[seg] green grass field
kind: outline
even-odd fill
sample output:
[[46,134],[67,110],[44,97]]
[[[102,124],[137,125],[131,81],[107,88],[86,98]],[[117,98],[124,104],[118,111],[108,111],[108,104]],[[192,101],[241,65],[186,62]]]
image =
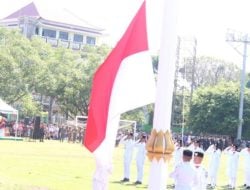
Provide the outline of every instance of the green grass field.
[[[2,141],[0,143],[0,190],[91,190],[92,176],[95,168],[95,164],[92,156],[84,147],[79,144],[70,144],[66,142],[62,143],[55,141],[45,141],[44,143],[23,141]],[[119,182],[123,177],[123,162],[122,158],[123,150],[121,145],[120,147],[116,148],[114,154],[114,166],[113,173],[110,177],[109,190],[123,190],[146,189],[146,183],[147,185],[150,162],[146,161],[144,170],[145,176],[142,185],[137,186],[131,185],[136,179],[136,172],[135,161],[133,161],[131,169],[131,183],[121,184]],[[227,161],[224,155],[221,160],[221,164],[219,174],[218,186],[223,186],[227,184],[226,169],[226,165]],[[238,174],[237,185],[239,186],[243,184],[242,160],[241,159]],[[169,171],[172,171],[171,162],[169,164]],[[208,160],[204,159],[204,165],[206,166]],[[168,179],[168,184],[172,183],[172,179]],[[216,189],[227,189],[220,187]]]

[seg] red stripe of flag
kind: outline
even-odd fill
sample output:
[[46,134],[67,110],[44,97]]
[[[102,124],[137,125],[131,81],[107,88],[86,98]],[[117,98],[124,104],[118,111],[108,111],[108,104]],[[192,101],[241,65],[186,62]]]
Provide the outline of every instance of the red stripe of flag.
[[144,1],[142,5],[130,24],[127,29],[123,36],[101,66],[99,67],[94,76],[90,100],[88,116],[87,125],[84,138],[84,144],[88,150],[92,152],[95,151],[105,138],[109,107],[112,90],[115,79],[123,59],[133,54],[143,51],[148,50],[147,32],[146,25],[146,6]]

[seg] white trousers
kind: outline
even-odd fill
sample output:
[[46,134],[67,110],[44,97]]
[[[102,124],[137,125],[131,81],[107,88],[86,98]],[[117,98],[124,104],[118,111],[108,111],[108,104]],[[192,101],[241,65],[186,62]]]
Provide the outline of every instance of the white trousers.
[[137,167],[137,181],[143,182],[142,181],[143,177],[143,173],[144,163],[145,157],[143,158],[137,159],[137,163],[136,161]]
[[248,186],[250,186],[250,167],[249,169],[245,169],[245,184]]
[[128,178],[129,180],[130,176],[130,173],[131,159],[127,159],[129,160],[125,160],[124,163],[124,178]]

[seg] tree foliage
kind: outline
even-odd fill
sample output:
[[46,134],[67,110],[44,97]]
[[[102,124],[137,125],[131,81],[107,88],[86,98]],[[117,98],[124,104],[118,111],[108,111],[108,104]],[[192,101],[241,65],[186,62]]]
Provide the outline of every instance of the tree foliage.
[[[19,31],[0,28],[0,89],[0,97],[4,99],[8,103],[13,105],[20,110],[20,116],[26,115],[39,114],[41,110],[41,108],[32,97],[32,94],[37,86],[45,77],[44,73],[46,66],[46,59],[42,57],[38,52],[45,48],[41,46],[35,46],[35,44],[22,36]],[[43,42],[38,45],[44,44]]]
[[222,80],[230,81],[234,81],[234,82],[239,80],[240,73],[240,69],[235,64],[231,62],[227,62],[223,60],[212,57],[205,56],[201,56],[196,59],[194,70],[192,65],[193,63],[188,61],[186,64],[186,77],[187,81],[191,83],[192,81],[192,72],[194,72],[194,88],[197,88],[201,86],[207,86],[214,85],[218,84]]
[[[44,42],[41,38],[35,37],[30,40],[21,35],[19,31],[0,28],[0,90],[0,97],[17,108],[22,112],[21,115],[27,115],[38,114],[43,111],[43,107],[39,103],[43,97],[48,97],[50,101],[49,107],[52,106],[68,116],[73,116],[84,113],[87,114],[89,97],[93,74],[98,66],[102,63],[107,54],[111,49],[107,46],[87,46],[81,51],[75,51],[63,48],[53,48],[48,44]],[[38,95],[36,99],[34,99],[34,95]]]
[[[197,134],[203,133],[204,134],[225,134],[233,136],[236,136],[237,132],[237,128],[239,123],[239,84],[231,82],[222,82],[215,86],[211,86],[200,88],[196,92],[195,90],[193,101],[191,106],[190,104],[190,111],[188,117],[188,125],[193,132]],[[243,114],[244,112],[243,121],[244,119],[243,127],[244,135],[245,137],[250,134],[250,130],[246,127],[250,125],[249,115],[250,113],[249,104],[250,106],[250,91],[246,88],[245,93],[244,109]]]
[[41,81],[44,63],[41,59],[37,51],[32,45],[29,40],[23,37],[18,31],[1,29],[0,32],[0,37],[1,41],[0,48],[0,63],[1,67],[0,74],[0,86],[1,90],[0,95],[3,98],[9,103],[13,103],[19,101],[23,97],[30,94],[34,90],[36,85]]
[[147,124],[152,126],[153,124],[153,120],[152,116],[153,108],[154,108],[153,104],[149,104],[149,105],[144,106],[127,112],[121,115],[121,119],[128,120],[132,120],[137,122],[137,127],[142,129],[143,125],[145,125]]
[[[201,87],[208,88],[215,86],[223,81],[234,82],[239,81],[240,77],[240,71],[238,67],[233,63],[212,57],[205,56],[201,56],[196,59],[195,65],[193,65],[193,58],[184,58],[184,66],[179,69],[180,74],[181,72],[180,78],[177,80],[182,82],[176,84],[177,86],[174,98],[173,99],[173,112],[172,123],[174,127],[178,128],[178,126],[182,126],[183,118],[182,118],[184,113],[184,118],[187,118],[185,114],[188,114],[190,105],[193,100],[193,93]],[[182,91],[183,87],[185,89],[183,94]],[[183,99],[185,99],[183,106]],[[186,122],[183,123],[186,125]],[[190,88],[192,85],[192,89]]]
[[[103,61],[107,54],[110,50],[110,48],[104,45],[102,46],[86,46],[82,51],[75,54],[70,53],[67,55],[72,57],[70,58],[68,57],[68,64],[64,60],[65,57],[60,61],[62,62],[64,61],[64,73],[61,79],[56,80],[61,81],[57,93],[57,100],[60,106],[62,111],[70,116],[74,116],[78,114],[82,114],[87,115],[88,113],[89,98],[92,82],[92,78],[97,68]],[[66,51],[65,49],[60,51]],[[59,52],[60,54],[63,52]],[[65,56],[65,52],[63,55]]]

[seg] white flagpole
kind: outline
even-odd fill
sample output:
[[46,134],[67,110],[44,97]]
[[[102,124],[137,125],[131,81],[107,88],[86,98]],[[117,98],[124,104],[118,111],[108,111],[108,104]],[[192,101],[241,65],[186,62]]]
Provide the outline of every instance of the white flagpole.
[[166,189],[167,179],[167,162],[168,158],[174,150],[174,146],[171,140],[170,126],[171,126],[172,99],[174,84],[175,63],[176,57],[177,31],[177,12],[178,0],[164,0],[165,2],[164,7],[161,44],[158,69],[156,98],[154,114],[153,129],[149,140],[147,144],[148,156],[151,161],[148,190],[162,190]]

